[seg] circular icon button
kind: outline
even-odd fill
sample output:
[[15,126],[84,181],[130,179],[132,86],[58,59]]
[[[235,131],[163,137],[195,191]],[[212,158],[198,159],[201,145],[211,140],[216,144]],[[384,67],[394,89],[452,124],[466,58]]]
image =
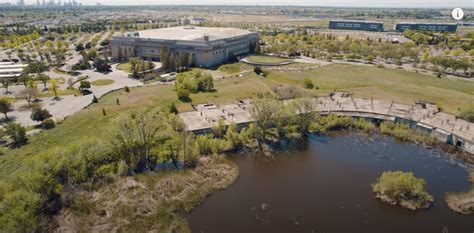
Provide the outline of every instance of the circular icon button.
[[457,8],[453,9],[452,13],[452,17],[456,20],[461,20],[463,18],[464,14],[463,10],[460,8]]

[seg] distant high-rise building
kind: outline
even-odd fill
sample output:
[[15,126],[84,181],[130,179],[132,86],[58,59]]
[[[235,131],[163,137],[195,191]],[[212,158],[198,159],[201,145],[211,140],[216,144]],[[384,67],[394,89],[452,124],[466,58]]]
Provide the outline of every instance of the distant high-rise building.
[[18,0],[17,5],[20,6],[25,6],[25,1],[23,0]]
[[46,0],[42,0],[42,5],[46,5]]
[[40,4],[40,0],[36,0],[36,5],[39,6]]

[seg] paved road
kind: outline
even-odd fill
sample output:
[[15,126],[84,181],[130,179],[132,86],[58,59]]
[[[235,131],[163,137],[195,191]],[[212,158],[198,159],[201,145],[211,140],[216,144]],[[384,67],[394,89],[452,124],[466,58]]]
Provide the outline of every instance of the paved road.
[[[93,94],[82,96],[72,96],[74,95],[62,96],[59,100],[55,100],[51,97],[41,98],[39,102],[43,108],[47,109],[53,116],[56,121],[62,120],[66,117],[71,115],[83,109],[91,103],[94,95],[98,98],[111,91],[119,89],[127,86],[131,87],[136,86],[142,86],[143,84],[141,81],[128,78],[125,72],[117,70],[108,74],[103,74],[90,70],[80,72],[84,75],[91,77],[87,81],[93,81],[103,79],[109,79],[114,80],[114,83],[103,86],[96,86],[92,85],[91,90]],[[14,111],[9,113],[8,115],[17,122],[25,126],[30,126],[38,124],[30,119],[31,109],[23,107],[28,105],[25,100],[19,100],[14,103]],[[49,72],[47,74],[54,78],[59,77],[63,77],[67,80],[68,76]],[[17,93],[25,87],[21,85],[22,86],[15,86],[11,87],[12,92]],[[67,83],[60,85],[60,89],[64,89],[67,87]],[[78,88],[79,83],[75,83],[74,87]],[[1,117],[0,120],[4,121],[4,117]],[[1,126],[4,123],[0,123]]]

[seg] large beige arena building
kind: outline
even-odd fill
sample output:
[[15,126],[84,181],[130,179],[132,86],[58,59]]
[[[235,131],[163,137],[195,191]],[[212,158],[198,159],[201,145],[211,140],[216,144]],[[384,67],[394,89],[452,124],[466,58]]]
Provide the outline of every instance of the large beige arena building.
[[246,54],[252,53],[258,42],[258,33],[236,28],[219,28],[205,27],[182,26],[178,27],[164,28],[132,32],[128,32],[114,36],[111,41],[112,59],[127,58],[135,56],[157,60],[160,58],[160,49],[163,45],[169,48],[170,53],[186,52],[191,54],[194,65],[201,67],[207,67],[217,65]]

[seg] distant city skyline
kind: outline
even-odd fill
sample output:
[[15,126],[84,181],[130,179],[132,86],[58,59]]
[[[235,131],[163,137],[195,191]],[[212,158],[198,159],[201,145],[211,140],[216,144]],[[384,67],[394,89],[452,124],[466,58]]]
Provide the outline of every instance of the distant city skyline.
[[[400,0],[396,1],[388,0],[360,0],[356,1],[352,0],[321,0],[317,1],[307,0],[297,0],[293,1],[289,0],[241,0],[237,2],[235,1],[209,0],[202,0],[198,3],[194,0],[162,0],[158,1],[150,0],[137,0],[133,1],[133,4],[128,0],[82,0],[81,2],[85,5],[95,5],[97,2],[105,5],[274,5],[313,6],[344,7],[373,7],[412,8],[453,8],[457,7],[474,8],[474,0]],[[16,4],[18,0],[0,0],[0,3],[9,3]],[[25,0],[26,5],[30,5],[35,4],[37,0]]]

